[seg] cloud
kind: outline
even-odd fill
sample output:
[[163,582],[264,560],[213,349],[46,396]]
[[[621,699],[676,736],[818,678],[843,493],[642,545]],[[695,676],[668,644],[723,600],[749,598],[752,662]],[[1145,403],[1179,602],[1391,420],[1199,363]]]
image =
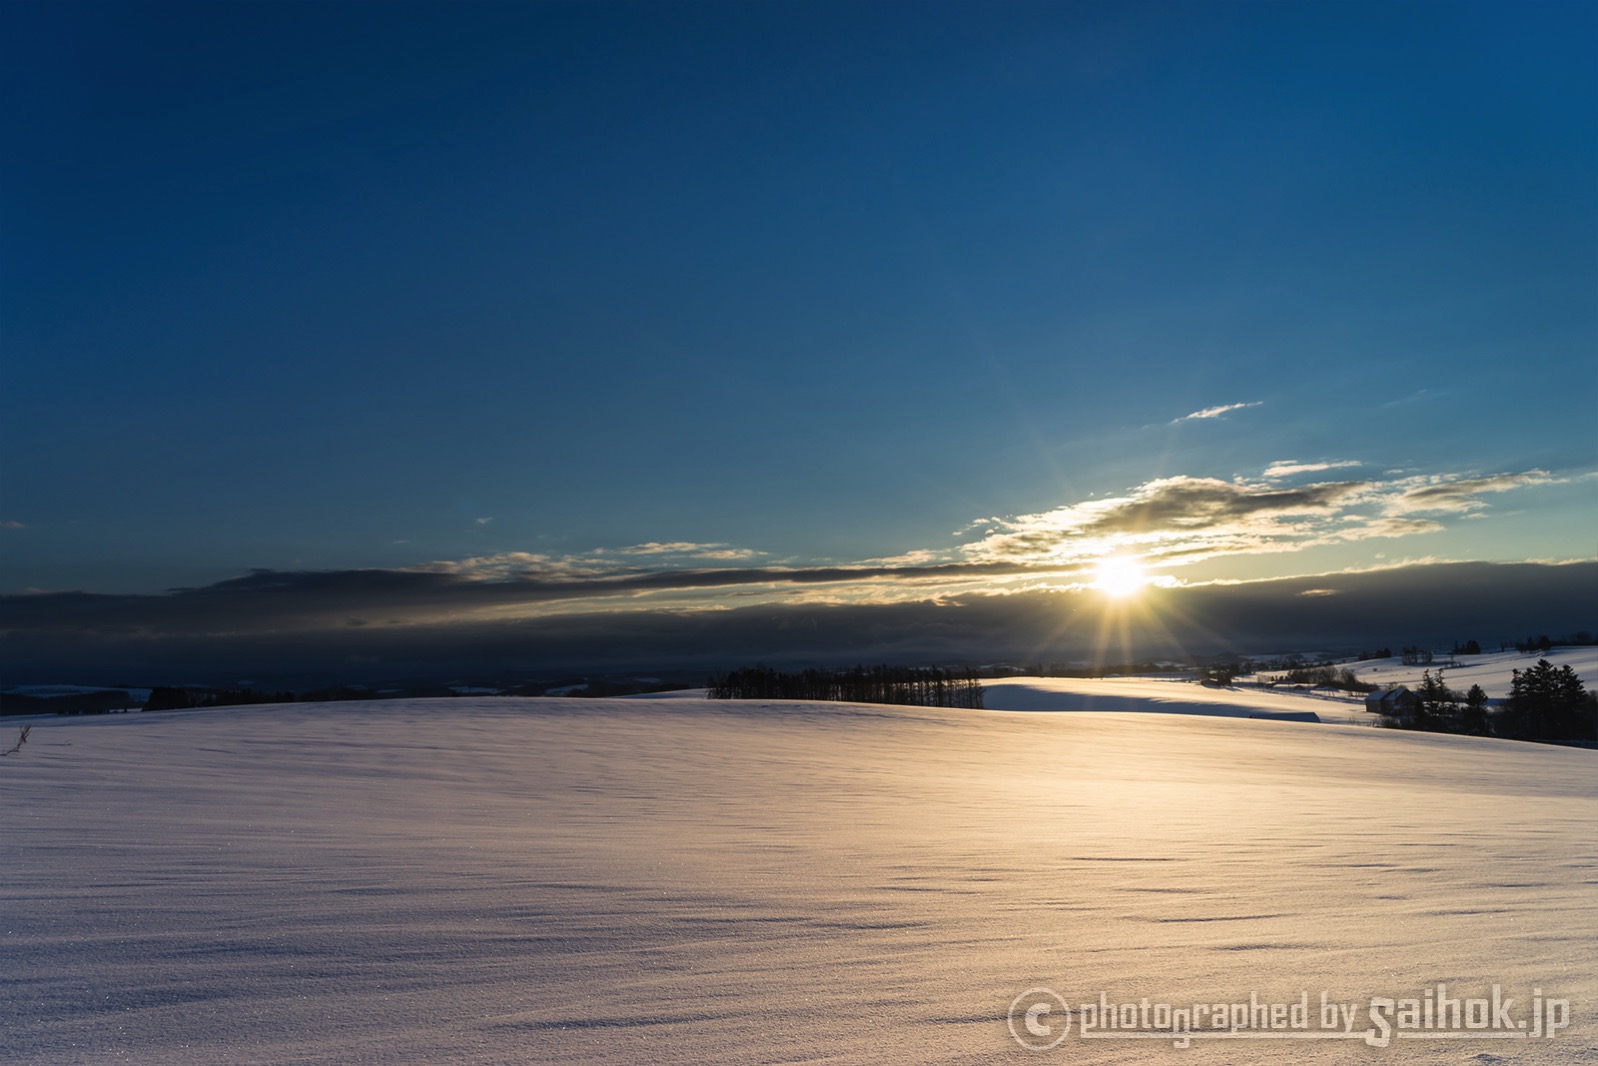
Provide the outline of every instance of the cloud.
[[838,602],[901,601],[928,595],[1014,592],[1040,582],[1050,585],[1078,582],[1099,559],[1118,553],[1135,554],[1154,567],[1177,568],[1228,556],[1296,552],[1320,546],[1426,535],[1446,529],[1437,516],[1483,494],[1548,480],[1541,470],[1511,475],[1330,481],[1287,487],[1270,480],[1249,481],[1181,476],[1151,480],[1120,496],[1076,502],[1050,511],[980,520],[967,543],[935,550],[919,548],[851,564],[798,566],[750,565],[761,553],[719,542],[655,541],[573,555],[513,552],[429,563],[395,572],[450,578],[450,595],[428,591],[440,609],[459,614],[541,614],[586,600],[585,610],[645,609],[673,604],[686,611],[722,607],[728,595],[786,603],[827,599]]
[[751,560],[767,554],[750,549],[737,548],[724,543],[699,543],[678,541],[674,542],[650,542],[612,550],[618,554],[647,556],[674,555],[709,561],[738,561]]
[[479,526],[485,526],[489,524],[493,521],[493,517],[489,516],[490,517],[479,517],[474,519],[475,524]]
[[517,583],[492,584],[415,571],[259,572],[213,586],[150,596],[0,596],[0,656],[43,678],[69,676],[83,683],[160,684],[284,675],[311,680],[358,681],[437,676],[580,673],[598,669],[719,669],[748,663],[1062,661],[1345,648],[1597,628],[1598,564],[1444,564],[1296,578],[1147,590],[1147,609],[1121,618],[1113,648],[1104,644],[1106,601],[1089,591],[1041,590],[998,596],[930,590],[913,601],[720,605],[718,610],[571,611],[532,617],[458,612],[461,603],[526,593]]
[[[727,590],[766,590],[765,599],[795,599],[791,592],[821,585],[840,590],[875,588],[880,599],[919,598],[947,587],[1031,572],[1027,566],[1001,563],[955,563],[921,567],[839,566],[801,568],[718,568],[647,571],[635,569],[565,568],[563,561],[520,552],[501,556],[403,569],[360,569],[333,571],[256,571],[204,587],[172,589],[157,595],[61,593],[0,597],[0,631],[46,630],[83,623],[104,633],[180,632],[192,635],[295,630],[347,625],[351,619],[390,625],[437,624],[468,619],[534,617],[573,611],[623,611],[638,605],[688,611],[717,604],[694,598],[704,592],[724,596]],[[885,594],[895,584],[910,590],[903,597]]]
[[1485,496],[1526,487],[1569,482],[1541,470],[1480,476],[1453,474],[1338,480],[1284,487],[1275,475],[1363,465],[1345,461],[1311,464],[1281,461],[1267,468],[1265,477],[1253,481],[1181,476],[1151,480],[1120,496],[1076,503],[1045,512],[989,519],[975,525],[971,539],[957,550],[964,559],[1049,566],[1084,565],[1111,554],[1136,554],[1150,564],[1187,565],[1231,555],[1294,552],[1316,547],[1385,538],[1406,538],[1446,531],[1445,518],[1476,518],[1486,509]]
[[866,560],[865,564],[892,568],[919,567],[938,563],[947,559],[946,555],[927,549],[914,549],[897,555]]
[[0,522],[0,529],[13,531],[22,530],[29,528],[26,524],[19,521],[11,520]]
[[1329,483],[1288,490],[1269,489],[1206,478],[1177,477],[1157,480],[1143,485],[1134,496],[1103,511],[1082,528],[1088,533],[1205,529],[1264,514],[1284,515],[1334,512],[1344,500],[1368,487],[1366,482]]
[[[1133,554],[1155,569],[1156,585],[1199,587],[1172,574],[1201,561],[1432,534],[1483,511],[1490,495],[1560,481],[1545,471],[1492,474],[1390,475],[1285,486],[1279,480],[1180,476],[1150,480],[1113,497],[1083,500],[1042,512],[979,520],[958,542],[938,549],[915,548],[850,564],[775,565],[754,562],[759,553],[718,542],[654,541],[572,555],[511,551],[399,568],[328,571],[257,570],[206,587],[173,589],[158,595],[101,595],[74,591],[0,597],[0,638],[7,642],[1,662],[40,665],[28,649],[115,644],[124,662],[140,662],[134,651],[203,644],[302,647],[308,633],[366,633],[360,654],[388,655],[382,634],[433,634],[451,646],[460,633],[533,626],[552,647],[565,645],[542,626],[578,619],[597,634],[604,619],[619,641],[633,631],[629,618],[678,619],[687,631],[711,632],[696,620],[713,613],[758,621],[763,610],[795,623],[832,625],[846,615],[806,613],[881,608],[882,613],[847,618],[947,620],[955,615],[895,615],[887,607],[955,608],[969,621],[995,599],[1030,603],[1086,585],[1095,562],[1114,554]],[[1348,599],[1346,584],[1323,577],[1293,589],[1299,604]],[[896,640],[873,630],[845,648],[889,648]],[[1092,613],[1087,600],[1047,600],[1055,611]],[[1044,633],[1072,622],[1058,614],[1037,621]],[[716,629],[729,648],[750,646],[737,635]],[[1219,600],[1188,597],[1177,602],[1211,609]],[[1574,628],[1598,628],[1590,618]]]
[[1558,479],[1541,469],[1515,474],[1503,474],[1471,478],[1425,478],[1423,484],[1408,489],[1388,504],[1392,513],[1428,512],[1466,512],[1476,510],[1484,506],[1481,496],[1511,491],[1524,487],[1560,483],[1567,479]]
[[1172,425],[1195,420],[1213,420],[1233,411],[1264,405],[1262,400],[1252,402],[1242,402],[1210,407],[1195,411],[1171,421]]
[[1450,511],[1469,515],[1481,495],[1550,480],[1543,471],[1518,474],[1333,481],[1288,487],[1278,483],[1181,476],[1151,480],[1117,497],[1081,501],[1045,512],[982,520],[965,542],[935,550],[919,548],[851,564],[792,566],[754,564],[760,553],[719,542],[653,541],[575,555],[512,551],[398,568],[324,572],[260,570],[201,589],[176,589],[161,597],[109,597],[78,593],[40,595],[11,606],[16,626],[53,626],[54,611],[72,613],[92,601],[98,627],[108,632],[178,629],[189,632],[314,628],[355,619],[375,625],[429,625],[462,620],[669,609],[686,612],[727,609],[731,598],[769,604],[899,602],[950,596],[1012,594],[1034,587],[1080,584],[1098,559],[1126,552],[1165,572],[1228,556],[1296,552],[1316,546],[1438,533]]
[[1280,460],[1273,463],[1265,469],[1262,476],[1268,479],[1278,479],[1306,473],[1320,473],[1328,470],[1360,467],[1365,464],[1353,460],[1310,463],[1302,463],[1292,460]]
[[466,579],[497,581],[538,577],[560,579],[589,576],[605,572],[610,568],[582,562],[569,556],[557,557],[537,553],[517,552],[506,552],[492,555],[472,557],[460,560],[435,561],[404,569],[414,572],[456,575]]
[[1422,388],[1406,396],[1386,401],[1383,406],[1389,408],[1432,400],[1446,394],[1432,392],[1428,389]]
[[1128,550],[1149,558],[1196,558],[1241,551],[1296,550],[1373,489],[1368,481],[1333,482],[1286,489],[1273,485],[1230,482],[1212,478],[1175,477],[1149,481],[1125,496],[1084,502],[1047,512],[992,521],[986,535],[962,548],[969,557],[988,560],[1080,562]]
[[696,544],[689,542],[649,542],[642,544],[616,549],[618,553],[640,555],[677,554],[696,551],[712,546]]

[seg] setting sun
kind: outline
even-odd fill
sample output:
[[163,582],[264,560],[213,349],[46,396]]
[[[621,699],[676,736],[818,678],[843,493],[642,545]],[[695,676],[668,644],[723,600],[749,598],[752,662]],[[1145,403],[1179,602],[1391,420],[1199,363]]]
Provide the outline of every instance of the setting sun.
[[1123,598],[1138,592],[1148,581],[1144,567],[1136,560],[1130,557],[1118,556],[1105,559],[1099,563],[1093,586],[1112,598]]

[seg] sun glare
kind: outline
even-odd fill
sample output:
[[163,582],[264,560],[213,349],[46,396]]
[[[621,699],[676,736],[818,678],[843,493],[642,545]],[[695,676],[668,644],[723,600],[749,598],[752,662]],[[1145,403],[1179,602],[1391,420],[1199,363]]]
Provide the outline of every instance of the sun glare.
[[1094,586],[1110,598],[1122,598],[1135,594],[1148,582],[1145,570],[1137,560],[1122,555],[1105,559],[1098,564]]

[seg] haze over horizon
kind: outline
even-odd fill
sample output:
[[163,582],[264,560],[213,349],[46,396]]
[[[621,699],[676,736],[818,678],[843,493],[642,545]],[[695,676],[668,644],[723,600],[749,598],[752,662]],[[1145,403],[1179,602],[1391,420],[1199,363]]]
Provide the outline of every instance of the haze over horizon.
[[[411,664],[728,660],[744,654],[1060,654],[1109,646],[1211,650],[1252,638],[1336,642],[1522,638],[1522,627],[1598,629],[1598,75],[1591,4],[925,3],[126,4],[70,1],[0,9],[5,161],[0,199],[0,681],[168,664],[261,673],[290,663],[394,673]],[[1101,563],[1135,558],[1145,590],[1118,606],[1099,593]]]

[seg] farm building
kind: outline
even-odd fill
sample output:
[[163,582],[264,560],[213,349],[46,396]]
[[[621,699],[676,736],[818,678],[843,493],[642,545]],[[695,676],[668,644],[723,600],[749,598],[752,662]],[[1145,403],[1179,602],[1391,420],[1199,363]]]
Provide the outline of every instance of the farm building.
[[1368,694],[1365,701],[1367,711],[1393,718],[1405,718],[1414,715],[1419,707],[1419,697],[1405,686],[1400,685],[1386,689],[1379,689]]

